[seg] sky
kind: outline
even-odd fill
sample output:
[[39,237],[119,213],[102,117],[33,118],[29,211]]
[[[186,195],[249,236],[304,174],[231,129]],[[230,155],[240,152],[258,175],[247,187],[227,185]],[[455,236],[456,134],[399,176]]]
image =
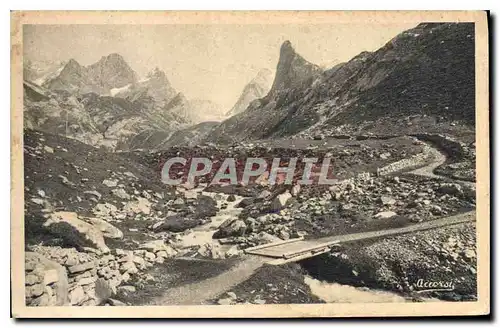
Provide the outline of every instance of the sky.
[[279,48],[284,41],[289,40],[297,52],[310,62],[325,67],[331,67],[338,63],[347,61],[361,52],[376,50],[399,33],[415,26],[415,23],[373,24],[348,24],[227,25],[43,25],[23,25],[24,56],[33,61],[66,61],[73,58],[82,65],[89,65],[111,53],[120,53],[141,78],[156,66],[165,72],[173,87],[190,99],[205,99],[213,101],[229,109],[234,105],[244,87],[261,69],[266,68],[275,71],[279,56]]

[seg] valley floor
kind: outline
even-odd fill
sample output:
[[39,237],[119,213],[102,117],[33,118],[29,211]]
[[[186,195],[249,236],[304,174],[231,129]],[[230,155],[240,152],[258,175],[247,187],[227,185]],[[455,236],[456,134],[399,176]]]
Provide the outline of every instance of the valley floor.
[[[224,148],[212,147],[169,150],[155,153],[140,152],[113,154],[58,136],[27,130],[25,134],[25,210],[26,266],[26,296],[29,305],[92,305],[243,304],[388,301],[472,300],[476,298],[476,278],[475,224],[471,222],[342,245],[331,252],[295,263],[278,266],[267,265],[265,259],[244,255],[243,250],[248,247],[299,237],[310,239],[351,233],[392,229],[440,219],[475,210],[475,184],[438,175],[435,168],[452,163],[446,149],[408,137],[362,141],[293,141],[294,146],[277,143],[274,150],[264,143]],[[182,152],[199,152],[214,156],[257,155],[272,151],[284,154],[294,151],[327,153],[335,159],[341,181],[333,186],[306,186],[280,189],[263,183],[246,186],[164,186],[160,180],[158,166],[161,159]],[[417,290],[418,279],[454,282],[454,290],[421,292]],[[52,280],[43,279],[54,267],[57,273]]]

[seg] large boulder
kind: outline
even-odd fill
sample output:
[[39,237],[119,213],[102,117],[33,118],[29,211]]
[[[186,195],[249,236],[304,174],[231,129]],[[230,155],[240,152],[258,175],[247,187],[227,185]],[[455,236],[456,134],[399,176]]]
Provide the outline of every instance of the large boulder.
[[96,216],[101,217],[111,217],[118,213],[118,210],[116,206],[112,204],[108,203],[99,203],[94,207],[93,211]]
[[291,193],[287,192],[284,193],[279,195],[274,198],[271,204],[271,209],[273,212],[277,212],[286,207],[287,204],[289,200],[293,197]]
[[105,253],[109,252],[109,248],[106,246],[103,234],[98,228],[82,220],[80,220],[75,212],[55,212],[50,215],[50,218],[43,225],[52,233],[63,239],[72,238],[60,229],[60,224],[67,224],[77,233],[81,235],[96,248]]
[[244,208],[254,203],[255,200],[252,198],[244,198],[234,207],[239,208]]
[[384,205],[394,205],[396,202],[396,200],[390,197],[385,196],[381,196],[380,198],[380,202]]
[[243,236],[247,230],[247,226],[243,220],[236,218],[230,218],[222,223],[217,231],[214,233],[213,238],[220,239],[218,238],[235,237]]
[[437,191],[443,194],[448,194],[450,195],[459,196],[463,194],[463,191],[461,185],[453,183],[448,183],[444,184],[441,184],[438,189]]
[[253,241],[258,245],[271,243],[280,241],[283,240],[279,238],[266,232],[261,232],[255,236]]
[[116,187],[118,185],[118,181],[116,180],[110,179],[106,179],[102,181],[102,184],[106,185],[108,187]]
[[201,245],[197,251],[197,253],[203,257],[206,257],[214,259],[223,259],[225,258],[225,254],[222,250],[220,245],[218,244],[206,243],[208,244]]
[[210,197],[206,196],[199,196],[197,200],[196,206],[195,209],[195,217],[201,219],[207,218],[208,217],[215,216],[218,210],[216,201]]
[[71,290],[69,294],[70,304],[73,305],[81,305],[85,300],[85,291],[82,286],[78,285],[76,287]]
[[118,188],[120,189],[114,189],[112,192],[114,195],[122,199],[126,199],[126,200],[130,199],[130,195],[122,188]]
[[172,215],[174,216],[167,217],[164,221],[156,223],[149,228],[155,232],[165,231],[176,232],[182,232],[188,229],[191,229],[199,225],[202,222],[198,219],[182,216],[184,215]]
[[122,231],[111,224],[101,219],[97,218],[88,218],[88,220],[91,224],[97,228],[103,233],[104,237],[115,239],[122,239],[123,237],[123,233]]
[[257,199],[265,199],[272,195],[272,193],[268,190],[263,190],[257,197]]
[[150,252],[154,253],[158,256],[159,253],[161,258],[162,257],[166,258],[175,256],[177,253],[177,251],[169,245],[165,244],[166,243],[162,240],[152,240],[139,245],[138,249],[142,250],[146,250]]
[[127,203],[124,207],[124,211],[128,213],[130,215],[140,214],[149,215],[151,211],[151,203],[148,199],[139,197],[136,201],[131,201]]

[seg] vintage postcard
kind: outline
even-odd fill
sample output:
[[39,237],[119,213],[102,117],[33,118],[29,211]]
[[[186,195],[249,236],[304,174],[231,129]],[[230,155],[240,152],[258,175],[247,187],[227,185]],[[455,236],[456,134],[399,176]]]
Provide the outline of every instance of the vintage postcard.
[[490,312],[488,23],[486,11],[308,12],[170,12],[113,12],[12,12],[12,98],[12,313],[13,317],[182,318],[361,317],[483,315]]

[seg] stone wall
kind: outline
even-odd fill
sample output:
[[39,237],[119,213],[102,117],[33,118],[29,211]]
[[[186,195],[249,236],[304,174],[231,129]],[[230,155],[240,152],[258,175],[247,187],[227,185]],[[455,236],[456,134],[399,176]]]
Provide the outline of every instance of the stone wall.
[[32,252],[26,252],[25,259],[25,290],[26,304],[34,306],[60,306],[68,304],[68,278],[65,269],[58,263],[50,260],[39,254]]
[[147,281],[153,278],[145,272],[155,263],[163,263],[166,259],[174,256],[176,251],[161,240],[154,240],[140,245],[134,250],[115,249],[112,253],[104,254],[95,249],[88,249],[88,252],[80,252],[73,248],[65,248],[50,246],[33,246],[33,252],[26,252],[25,280],[26,302],[27,306],[84,305],[89,306],[115,302],[111,297],[121,292],[127,292],[136,288],[126,285],[133,279],[140,281]]
[[430,146],[424,145],[422,152],[414,155],[409,158],[406,158],[396,162],[391,163],[386,166],[377,169],[377,175],[387,175],[399,171],[412,168],[417,168],[426,164],[433,158],[433,150]]

